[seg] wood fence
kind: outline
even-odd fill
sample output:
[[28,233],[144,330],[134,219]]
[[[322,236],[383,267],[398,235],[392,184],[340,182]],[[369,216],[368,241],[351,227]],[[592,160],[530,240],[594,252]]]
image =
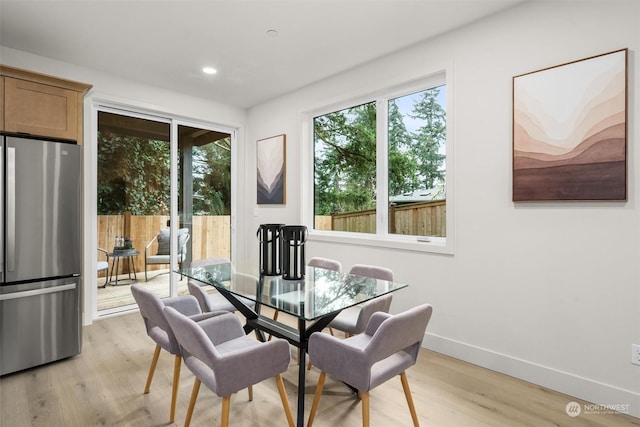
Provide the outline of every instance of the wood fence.
[[[110,252],[112,251],[116,237],[128,237],[132,239],[133,246],[140,254],[134,257],[136,271],[144,275],[144,249],[148,242],[156,236],[162,228],[167,228],[168,216],[137,216],[126,212],[122,215],[98,215],[98,246]],[[434,201],[407,204],[390,207],[389,214],[391,226],[389,232],[395,234],[446,237],[446,201]],[[191,237],[187,245],[189,255],[189,259],[201,259],[219,256],[230,257],[230,216],[193,216],[191,224],[183,225],[191,229]],[[315,217],[315,228],[323,230],[350,231],[355,232],[376,233],[376,220],[375,209],[358,212]],[[150,248],[151,255],[156,253],[157,246],[155,242]],[[152,265],[147,270],[168,268],[169,267]],[[126,272],[125,263],[121,263],[120,273]],[[100,253],[98,259],[103,259]]]
[[[389,210],[389,217],[390,225],[389,233],[409,235],[446,237],[446,201],[442,201],[422,202],[391,206]],[[315,217],[315,228],[323,230],[348,231],[355,232],[376,233],[376,218],[375,209],[357,212]]]
[[[126,212],[122,215],[99,215],[97,223],[98,231],[98,247],[112,252],[116,237],[130,237],[133,246],[140,253],[134,258],[136,272],[144,274],[144,248],[163,228],[167,228],[169,216],[137,216]],[[193,216],[192,223],[183,225],[191,230],[191,237],[187,244],[189,259],[200,259],[218,256],[230,257],[230,216]],[[148,270],[165,269],[169,266],[153,265],[148,267]],[[155,242],[150,248],[150,254],[155,254],[158,246]],[[124,261],[120,266],[119,273],[127,272]],[[99,259],[103,259],[103,255],[99,253]]]

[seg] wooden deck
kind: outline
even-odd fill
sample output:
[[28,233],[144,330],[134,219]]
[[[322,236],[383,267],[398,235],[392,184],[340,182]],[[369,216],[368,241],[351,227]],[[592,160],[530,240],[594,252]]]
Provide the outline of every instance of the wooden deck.
[[[135,303],[130,289],[131,284],[128,280],[128,275],[119,275],[119,281],[123,282],[117,286],[107,285],[106,287],[97,289],[97,302],[98,312],[102,311],[130,305]],[[153,271],[148,273],[149,281],[144,281],[144,273],[137,273],[137,282],[153,292],[161,298],[169,297],[169,282],[170,278],[169,269]],[[179,295],[188,293],[186,278],[178,282],[178,291]],[[102,287],[105,281],[104,278],[98,278],[98,285]]]

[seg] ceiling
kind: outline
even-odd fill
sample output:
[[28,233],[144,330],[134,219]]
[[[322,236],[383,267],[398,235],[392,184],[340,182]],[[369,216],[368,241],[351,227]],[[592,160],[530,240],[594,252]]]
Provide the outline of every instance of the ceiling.
[[[97,70],[129,80],[144,83],[242,108],[248,108],[385,55],[462,26],[517,4],[524,0],[302,0],[270,1],[230,0],[126,1],[0,0],[0,44],[6,47]],[[218,73],[206,76],[201,70],[205,66],[215,67]],[[277,30],[277,36],[268,35],[269,30]]]

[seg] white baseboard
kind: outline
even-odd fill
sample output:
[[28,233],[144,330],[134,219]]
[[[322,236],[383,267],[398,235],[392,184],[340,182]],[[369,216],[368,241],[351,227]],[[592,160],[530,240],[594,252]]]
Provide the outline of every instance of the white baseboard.
[[428,349],[479,366],[520,379],[599,405],[628,405],[628,415],[640,418],[640,394],[613,386],[517,358],[460,342],[436,335],[427,332],[422,346]]

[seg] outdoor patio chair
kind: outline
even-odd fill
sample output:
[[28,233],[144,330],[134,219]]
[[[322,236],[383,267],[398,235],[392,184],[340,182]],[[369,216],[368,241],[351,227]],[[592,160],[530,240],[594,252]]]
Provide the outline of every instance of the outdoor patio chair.
[[97,273],[101,273],[99,272],[105,271],[105,281],[103,286],[98,286],[104,288],[107,284],[109,280],[108,274],[109,264],[109,252],[106,250],[101,248],[97,248],[98,252],[99,252],[103,253],[106,259],[102,260],[98,259],[97,264]]
[[[170,229],[163,229],[147,243],[144,250],[145,266],[145,281],[148,281],[148,265],[157,265],[170,264]],[[186,259],[187,255],[187,243],[190,237],[189,230],[188,228],[182,228],[178,230],[178,251],[177,258],[179,267],[181,268],[182,264]],[[157,249],[155,254],[152,254],[152,245],[157,241]]]

